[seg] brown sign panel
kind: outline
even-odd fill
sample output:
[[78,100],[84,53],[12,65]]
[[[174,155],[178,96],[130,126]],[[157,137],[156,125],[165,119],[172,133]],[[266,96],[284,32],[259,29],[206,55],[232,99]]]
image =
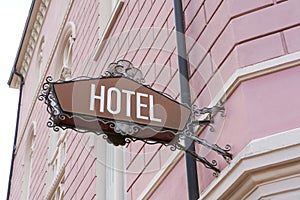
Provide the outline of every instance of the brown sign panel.
[[189,121],[191,112],[189,108],[158,92],[145,85],[139,83],[128,78],[122,77],[103,77],[105,78],[90,79],[74,81],[52,83],[52,89],[59,106],[59,110],[69,116],[77,116],[69,118],[62,118],[56,117],[55,122],[56,124],[67,127],[77,127],[88,130],[96,131],[100,128],[104,132],[113,134],[115,131],[116,122],[120,122],[137,125],[141,128],[135,133],[134,137],[170,142],[174,137],[176,132],[184,130],[188,121]]

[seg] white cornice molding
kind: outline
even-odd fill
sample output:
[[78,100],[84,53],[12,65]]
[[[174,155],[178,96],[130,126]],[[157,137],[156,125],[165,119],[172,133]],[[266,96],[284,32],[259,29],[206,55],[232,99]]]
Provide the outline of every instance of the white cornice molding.
[[[25,78],[26,77],[32,58],[34,51],[35,47],[36,47],[41,30],[50,4],[50,0],[41,0],[35,15],[30,17],[34,19],[32,25],[26,29],[31,31],[25,34],[28,34],[28,38],[26,42],[22,48],[26,49],[25,50],[21,61],[21,66],[19,70]],[[18,85],[16,82],[15,84],[11,84],[16,86]]]
[[279,71],[294,67],[298,65],[300,65],[300,51],[293,53],[289,54],[276,58],[269,60],[256,64],[242,68],[236,70],[231,76],[225,83],[216,96],[214,97],[209,106],[213,106],[217,104],[220,100],[225,101],[227,100],[225,99],[230,97],[230,96],[242,82],[252,79]]
[[[254,140],[247,145],[232,161],[230,165],[225,168],[221,173],[218,178],[213,181],[209,186],[201,195],[200,199],[246,199],[256,189],[264,185],[273,183],[283,179],[292,179],[296,175],[300,176],[300,159],[299,155],[300,147],[300,128],[299,128],[276,134],[260,139]],[[264,193],[276,193],[277,188],[272,191],[264,191]],[[296,185],[297,189],[300,190],[300,185]],[[296,187],[293,184],[289,187]],[[266,194],[258,194],[262,196]]]

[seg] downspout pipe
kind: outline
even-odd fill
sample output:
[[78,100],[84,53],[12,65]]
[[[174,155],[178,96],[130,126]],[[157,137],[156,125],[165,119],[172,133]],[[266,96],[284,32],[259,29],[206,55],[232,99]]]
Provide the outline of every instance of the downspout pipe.
[[[189,73],[187,59],[186,43],[185,36],[185,25],[182,6],[182,0],[174,0],[175,27],[176,33],[177,50],[178,58],[179,73],[180,85],[181,99],[181,103],[185,104],[191,107],[191,100],[189,80]],[[195,158],[189,154],[185,154],[186,162],[187,179],[188,193],[189,200],[195,200],[199,198],[199,193],[198,178]],[[185,143],[185,147],[190,151],[195,152],[195,148],[194,143],[190,138],[186,138]],[[193,132],[192,126],[189,131]]]
[[6,199],[9,200],[11,187],[12,176],[13,174],[13,169],[15,157],[15,153],[17,140],[18,134],[19,123],[20,115],[21,105],[22,99],[22,95],[24,83],[24,78],[22,74],[18,72],[15,72],[15,76],[16,74],[20,79],[19,97],[18,107],[17,114],[15,130],[14,140],[12,154],[10,170],[8,186],[7,192],[7,196]]
[[30,18],[33,12],[34,7],[35,3],[36,0],[32,0],[30,8],[25,25],[20,43],[17,53],[11,73],[8,82],[8,84],[10,87],[13,80],[14,75],[18,76],[20,78],[19,97],[18,107],[17,114],[15,131],[13,147],[12,154],[10,170],[8,185],[7,191],[7,195],[6,199],[9,200],[10,195],[12,178],[13,174],[14,163],[15,157],[18,133],[19,126],[20,114],[22,99],[23,88],[24,84],[24,77],[21,73],[17,71],[17,66],[18,60],[20,56],[23,43],[24,43],[26,32],[29,26]]

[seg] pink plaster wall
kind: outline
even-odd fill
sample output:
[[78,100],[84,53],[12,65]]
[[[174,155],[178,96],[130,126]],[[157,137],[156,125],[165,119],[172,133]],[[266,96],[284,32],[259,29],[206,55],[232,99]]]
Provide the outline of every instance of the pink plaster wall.
[[[300,98],[297,87],[300,83],[298,76],[300,72],[300,66],[295,66],[295,67],[275,73],[256,78],[243,83],[239,87],[232,96],[229,97],[225,105],[226,111],[226,118],[218,117],[216,120],[215,126],[222,128],[210,134],[210,136],[206,135],[201,135],[209,141],[215,142],[223,148],[227,144],[231,144],[233,156],[237,155],[251,140],[262,138],[274,134],[297,128],[299,125],[300,114],[297,108],[299,103]],[[198,169],[200,173],[199,177],[201,185],[201,190],[204,190],[214,178],[203,166],[199,165]],[[210,160],[215,159],[218,161],[220,167],[222,168],[227,165],[221,157],[212,152],[207,155]],[[212,136],[217,133],[217,136]]]
[[187,192],[186,177],[185,173],[180,173],[185,167],[185,160],[183,157],[179,162],[174,168],[168,175],[164,181],[157,189],[152,195],[149,199],[153,200],[158,199],[166,199],[179,200],[183,200],[188,199]]
[[[299,0],[254,0],[250,1],[230,0],[184,0],[183,5],[186,22],[187,47],[189,56],[191,89],[193,102],[200,107],[208,106],[214,95],[233,73],[236,69],[244,67],[300,50],[299,28],[300,14],[297,9],[300,5]],[[99,59],[95,61],[89,58],[99,39],[97,20],[99,5],[96,1],[74,1],[73,6],[67,21],[73,21],[76,27],[77,37],[74,45],[72,73],[74,77],[82,75],[96,77],[103,73],[108,64],[119,59],[128,59],[145,74],[146,82],[159,90],[166,92],[180,101],[176,47],[176,42],[174,32],[174,18],[172,1],[166,0],[155,1],[139,0],[126,0],[108,41],[100,55]],[[297,120],[300,116],[296,108],[300,97],[296,95],[298,82],[299,67],[279,72],[244,82],[236,90],[226,101],[226,118],[216,118],[216,123],[220,123],[219,134],[214,138],[207,134],[201,135],[215,141],[221,146],[231,144],[234,156],[252,140],[282,131],[297,127]],[[65,190],[66,199],[95,199],[95,158],[93,150],[87,152],[86,144],[90,139],[78,133],[72,132],[67,141],[66,175]],[[166,162],[171,154],[170,150],[160,145],[151,146],[138,142],[127,145],[126,152],[127,199],[135,199],[140,195],[151,180]],[[39,111],[46,109],[42,102],[36,102],[33,112],[28,114],[30,98],[25,96],[22,108],[20,129],[29,129],[30,124],[25,121],[27,114],[29,115],[29,122],[37,120],[38,124],[38,132],[36,140],[37,154],[34,158],[34,168],[33,183],[30,187],[32,192],[31,197],[39,200],[45,192],[46,159],[48,139],[47,135],[48,129],[45,125],[48,118],[48,113]],[[151,199],[169,198],[174,199],[187,199],[185,160],[181,159],[153,193]],[[61,19],[60,0],[53,0],[44,23],[41,35],[45,35],[44,60],[50,56],[58,31],[58,25]],[[16,157],[13,180],[13,187],[12,197],[17,200],[20,194],[21,180],[23,172],[22,161],[24,154],[18,153]],[[204,190],[213,179],[211,172],[204,168],[198,163],[200,190]],[[23,96],[30,94],[31,87],[30,81],[34,74],[33,70],[28,72]],[[47,73],[52,75],[56,62],[57,56],[55,53]],[[208,153],[208,159],[215,159],[216,155]],[[19,152],[24,151],[24,141],[19,147]],[[219,160],[221,168],[226,166],[224,161]],[[222,76],[216,78],[216,71]],[[41,67],[45,67],[47,62],[43,62]],[[31,68],[35,65],[32,61]]]
[[[29,109],[32,101],[35,88],[35,82],[33,81],[36,77],[35,69],[38,47],[43,35],[45,39],[43,51],[43,58],[41,66],[42,70],[44,70],[54,47],[56,48],[56,54],[58,53],[59,47],[55,47],[55,43],[63,17],[62,4],[61,0],[52,0],[44,22],[41,31],[25,81],[22,100],[20,124],[18,142],[21,142],[15,158],[14,171],[12,179],[11,192],[10,199],[20,199],[22,183],[22,179],[24,171],[24,155],[26,140],[32,122],[37,121],[37,134],[35,138],[33,158],[32,161],[32,171],[30,185],[29,199],[44,199],[47,191],[46,179],[48,160],[48,142],[50,129],[46,126],[49,116],[43,103],[37,100],[31,113]],[[71,132],[67,141],[65,183],[65,199],[95,199],[95,155],[93,150],[88,151],[85,144],[90,138],[74,132]],[[85,58],[78,55],[87,56],[83,52],[90,51],[95,46],[97,38],[96,35],[98,28],[97,23],[98,4],[93,1],[74,1],[73,8],[69,16],[68,21],[73,21],[76,25],[76,29],[78,37],[74,46],[74,54],[73,58],[74,68],[74,76],[78,76],[77,68],[80,68]],[[57,63],[57,55],[54,56],[50,63],[47,75],[54,74],[55,67]],[[23,134],[22,141],[21,141],[21,134]]]
[[[191,91],[194,102],[200,106],[207,106],[218,89],[232,74],[235,69],[243,67],[283,55],[288,53],[288,49],[292,49],[291,42],[287,44],[288,39],[293,37],[290,27],[297,25],[298,21],[298,14],[293,8],[297,6],[298,2],[294,0],[277,2],[270,0],[258,1],[238,1],[234,0],[220,1],[192,1],[183,1],[186,20],[187,48],[189,52],[189,59],[191,75]],[[130,60],[144,72],[146,81],[157,89],[162,91],[166,90],[174,94],[174,97],[179,97],[177,62],[174,36],[171,32],[174,28],[174,18],[171,1],[127,1],[124,6],[119,18],[111,34],[111,38],[97,61],[97,66],[106,66],[112,61],[122,58]],[[164,163],[170,154],[168,149],[133,143],[127,149],[130,158],[126,159],[127,167],[127,186],[128,199],[136,199]],[[219,140],[220,145],[232,144],[235,155],[255,137],[242,140],[226,135],[230,133],[241,133],[241,138],[246,137],[242,134],[249,129],[248,102],[246,98],[243,84],[230,98],[226,104],[228,115],[224,124],[224,129]],[[167,181],[177,177],[184,176],[185,171],[175,167],[174,172],[176,176],[169,174],[155,193],[156,197],[166,195],[160,189],[171,186],[180,188],[180,181]],[[213,178],[209,172],[198,164],[200,185],[203,190]],[[215,79],[211,78],[218,69],[221,73],[222,81],[216,85]],[[83,75],[98,74],[103,73],[103,68],[96,68],[95,71],[83,71]],[[292,12],[292,16],[282,16],[282,13]],[[256,138],[263,137],[271,132],[256,136]],[[166,29],[170,34],[165,34],[160,28]],[[184,167],[182,159],[177,165]],[[208,159],[214,159],[215,155],[209,155]],[[220,161],[221,168],[227,165]],[[149,29],[149,27],[158,27],[159,29]],[[149,171],[149,165],[153,170]],[[255,23],[262,20],[262,23]],[[296,31],[294,27],[294,36]]]
[[[48,12],[54,18],[45,20],[41,31],[41,35],[39,38],[31,61],[29,70],[25,79],[25,84],[23,90],[21,110],[21,114],[18,137],[18,142],[20,142],[22,137],[22,142],[21,142],[15,158],[14,170],[12,180],[10,199],[21,199],[21,193],[22,181],[24,170],[24,154],[26,141],[33,121],[37,122],[37,134],[35,138],[33,158],[32,159],[32,171],[30,179],[31,180],[29,196],[30,199],[42,199],[45,194],[46,171],[45,168],[47,164],[47,153],[48,139],[48,130],[45,125],[45,122],[48,117],[47,112],[39,112],[45,108],[40,102],[37,102],[33,105],[35,106],[32,112],[30,112],[30,106],[34,98],[36,86],[35,81],[36,77],[35,68],[38,49],[42,36],[45,36],[45,42],[43,54],[44,58],[47,58],[49,57],[59,27],[54,22],[59,21],[60,1],[53,0]],[[44,59],[40,67],[44,70],[46,63]],[[25,121],[28,116],[29,120]]]

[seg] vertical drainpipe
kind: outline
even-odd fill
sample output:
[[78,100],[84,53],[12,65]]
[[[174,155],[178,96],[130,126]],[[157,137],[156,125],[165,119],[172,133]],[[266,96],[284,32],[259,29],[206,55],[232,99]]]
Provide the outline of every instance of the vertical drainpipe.
[[[179,73],[180,85],[181,98],[181,102],[191,107],[191,99],[189,81],[189,74],[187,60],[186,44],[185,37],[185,26],[183,13],[182,4],[181,0],[174,0],[175,27],[176,31],[177,52],[178,56]],[[188,154],[187,153],[185,157],[186,159],[187,182],[188,190],[188,195],[190,200],[194,200],[199,198],[198,176],[197,173],[196,162],[195,158]],[[195,152],[194,142],[186,137],[185,144],[186,148],[191,151]],[[193,132],[193,128],[190,128],[189,132]]]
[[20,82],[19,97],[18,108],[17,112],[16,125],[14,139],[12,154],[10,170],[8,186],[7,192],[7,196],[6,199],[9,200],[10,194],[11,185],[11,181],[13,173],[13,169],[15,157],[16,143],[17,143],[18,129],[19,125],[20,111],[21,107],[22,93],[24,82],[24,78],[22,74],[18,72],[15,71],[14,73],[20,78]]
[[11,162],[9,178],[7,193],[7,200],[9,200],[10,193],[11,187],[11,181],[13,173],[13,169],[15,157],[15,153],[17,140],[19,124],[20,112],[21,106],[22,94],[24,82],[24,78],[22,74],[18,72],[17,71],[17,66],[18,60],[20,56],[23,43],[24,43],[25,39],[26,32],[29,26],[30,18],[33,12],[34,7],[35,3],[36,0],[32,0],[29,12],[27,18],[25,26],[23,32],[16,58],[15,59],[14,67],[13,68],[11,72],[10,77],[8,81],[8,85],[11,85],[12,81],[13,81],[14,75],[18,76],[20,79],[19,98],[17,114],[16,124],[14,140],[12,155]]

